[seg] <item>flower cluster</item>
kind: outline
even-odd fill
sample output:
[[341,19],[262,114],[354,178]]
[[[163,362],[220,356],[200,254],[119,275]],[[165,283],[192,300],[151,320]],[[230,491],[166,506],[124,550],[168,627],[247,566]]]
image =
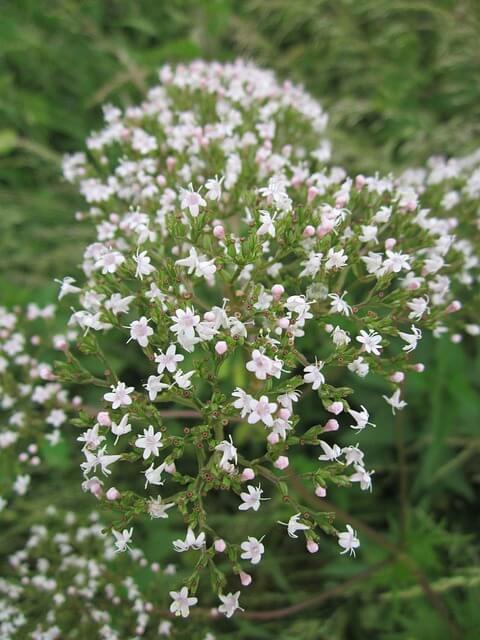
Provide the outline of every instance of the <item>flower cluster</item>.
[[79,397],[70,398],[67,389],[59,383],[53,371],[53,354],[66,348],[68,342],[76,338],[77,332],[72,330],[63,335],[48,335],[49,327],[55,313],[55,308],[52,304],[42,308],[30,303],[25,311],[21,309],[9,310],[0,307],[0,413],[2,420],[0,431],[0,462],[2,470],[2,484],[0,498],[0,511],[4,508],[12,495],[23,496],[29,489],[33,473],[41,467],[43,456],[48,448],[57,446],[62,437],[62,430],[68,425],[68,420],[81,402]]
[[[139,107],[105,109],[106,127],[87,140],[88,152],[65,159],[65,178],[77,182],[88,206],[76,217],[95,223],[96,239],[84,252],[85,285],[77,287],[70,277],[62,281],[61,296],[71,294],[74,307],[70,323],[82,332],[78,350],[68,350],[66,363],[58,368],[62,379],[97,387],[104,405],[93,420],[85,412],[74,422],[84,430],[78,439],[83,449],[83,487],[110,507],[124,526],[115,537],[118,550],[127,549],[135,523],[145,516],[161,520],[179,511],[186,526],[185,537],[174,541],[173,551],[199,555],[193,573],[172,597],[171,611],[185,618],[194,604],[201,573],[207,570],[220,600],[219,611],[229,617],[240,607],[238,585],[248,586],[253,579],[245,568],[258,566],[267,550],[267,536],[236,539],[234,526],[219,532],[209,517],[210,505],[223,500],[255,526],[255,514],[266,500],[279,501],[286,515],[284,524],[291,539],[303,536],[308,553],[318,552],[322,534],[334,535],[342,553],[354,555],[360,544],[353,527],[338,532],[329,513],[312,513],[300,502],[294,484],[299,482],[322,499],[332,485],[372,490],[372,474],[360,445],[362,431],[375,426],[363,402],[352,397],[356,377],[380,374],[391,388],[384,398],[394,413],[406,407],[401,385],[407,374],[424,370],[414,353],[425,330],[441,333],[462,305],[458,300],[467,274],[475,278],[469,252],[458,248],[452,226],[422,201],[422,194],[391,177],[349,177],[343,169],[327,167],[328,143],[318,142],[327,120],[319,105],[293,84],[278,85],[272,75],[240,62],[224,66],[196,62],[189,66],[160,71],[161,86],[152,89]],[[290,462],[296,449],[308,452],[313,469],[299,474]],[[318,421],[312,425],[301,414],[305,397],[315,398]],[[123,375],[123,368],[110,357],[120,347],[125,361],[135,361],[135,375]],[[352,444],[341,448],[330,435],[339,429],[352,431]],[[236,431],[246,424],[250,441],[240,446]],[[88,369],[93,358],[104,371]],[[131,470],[142,483],[131,481]]]
[[0,639],[5,640],[31,638],[35,640],[59,640],[69,636],[74,628],[78,637],[92,637],[104,640],[139,639],[147,633],[154,637],[170,637],[173,623],[153,599],[158,588],[165,588],[164,582],[168,582],[176,570],[172,565],[161,568],[157,563],[149,564],[141,550],[131,547],[126,554],[117,554],[119,544],[115,547],[110,537],[102,534],[103,525],[94,511],[85,523],[75,514],[50,507],[42,520],[31,527],[25,546],[11,554],[8,559],[8,566],[0,579]]

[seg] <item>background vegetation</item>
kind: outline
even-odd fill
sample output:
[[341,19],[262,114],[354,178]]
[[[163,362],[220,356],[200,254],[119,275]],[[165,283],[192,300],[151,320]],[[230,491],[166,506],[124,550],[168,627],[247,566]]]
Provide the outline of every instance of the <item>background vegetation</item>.
[[[387,171],[422,163],[435,152],[460,155],[480,145],[480,4],[475,0],[171,0],[167,2],[123,0],[22,0],[2,2],[0,25],[0,285],[2,305],[30,301],[46,302],[55,299],[54,277],[76,271],[82,246],[88,241],[88,231],[72,222],[75,210],[83,205],[75,192],[59,178],[59,163],[62,153],[81,149],[87,133],[99,125],[103,102],[129,104],[140,97],[162,63],[202,58],[226,60],[245,55],[307,86],[330,113],[335,162],[352,171]],[[404,639],[478,638],[480,627],[480,573],[478,535],[480,518],[475,507],[480,479],[477,462],[480,449],[478,388],[480,365],[473,340],[457,347],[446,341],[424,341],[422,355],[428,371],[409,381],[409,407],[394,424],[387,407],[377,402],[379,387],[374,380],[364,384],[365,402],[376,417],[377,429],[362,435],[369,460],[376,470],[374,495],[342,491],[328,497],[340,517],[356,524],[364,546],[356,562],[346,562],[329,542],[313,560],[284,546],[284,558],[265,560],[266,573],[257,586],[253,604],[270,614],[217,626],[216,637],[351,640],[370,638]],[[39,502],[26,506],[22,522],[27,526],[50,493],[49,478],[44,478]],[[162,560],[166,545],[153,530],[146,532],[152,559]],[[56,460],[55,484],[67,464]],[[18,535],[18,521],[9,535]]]

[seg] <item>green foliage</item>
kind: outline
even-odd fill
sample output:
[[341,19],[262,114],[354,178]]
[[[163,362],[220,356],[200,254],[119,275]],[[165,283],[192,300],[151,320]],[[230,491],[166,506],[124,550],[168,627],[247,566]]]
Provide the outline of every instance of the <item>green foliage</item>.
[[[66,273],[74,274],[89,233],[72,219],[80,203],[72,188],[60,180],[59,163],[62,153],[79,149],[89,131],[99,125],[101,104],[110,101],[125,105],[140,97],[161,64],[200,57],[226,59],[246,55],[307,86],[331,114],[335,161],[353,171],[376,171],[423,163],[429,154],[469,151],[479,133],[480,111],[480,4],[475,0],[241,0],[146,2],[112,0],[56,1],[21,0],[3,4],[0,37],[0,281],[2,304],[54,300],[53,278]],[[463,349],[443,341],[424,342],[420,359],[427,364],[427,372],[408,381],[409,406],[393,427],[389,407],[375,403],[379,388],[370,378],[363,388],[365,403],[376,417],[377,429],[361,435],[376,469],[374,497],[343,490],[330,494],[324,508],[350,521],[356,516],[363,549],[356,564],[339,557],[333,543],[310,562],[301,548],[286,547],[281,563],[266,558],[262,585],[243,603],[249,611],[277,611],[313,599],[311,605],[291,615],[235,618],[233,622],[219,621],[215,628],[216,638],[243,639],[359,640],[367,637],[395,640],[459,638],[469,640],[478,637],[480,584],[478,543],[473,539],[480,525],[474,497],[478,490],[479,416],[478,385],[480,366],[473,341]],[[72,502],[68,487],[79,483],[79,476],[65,462],[73,443],[51,461],[52,477],[41,477],[37,499],[9,512],[0,552],[4,557],[48,503],[54,490],[62,505],[83,509],[82,502]],[[160,539],[150,521],[144,531],[151,558],[162,561],[182,526],[174,522],[167,539]],[[234,364],[220,376],[242,386],[243,368]],[[177,638],[195,637],[194,632],[179,628]],[[294,462],[308,471],[308,456]],[[130,375],[135,376],[135,362],[124,363]],[[316,425],[314,413],[304,419]],[[318,499],[311,508],[323,509]]]

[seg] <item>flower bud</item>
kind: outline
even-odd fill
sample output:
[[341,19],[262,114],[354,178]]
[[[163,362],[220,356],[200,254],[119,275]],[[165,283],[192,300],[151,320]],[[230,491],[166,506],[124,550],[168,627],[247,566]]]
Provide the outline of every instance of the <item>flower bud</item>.
[[291,411],[290,413],[289,409],[283,407],[279,410],[278,414],[280,419],[287,421],[290,417],[291,415]]
[[279,284],[276,284],[272,286],[271,292],[274,299],[274,300],[278,301],[281,297],[283,294],[285,290],[283,286]]
[[241,583],[244,586],[248,586],[252,583],[252,579],[251,575],[243,571],[241,571],[239,575]]
[[278,320],[278,326],[282,329],[286,330],[289,326],[290,322],[288,318],[287,317],[283,317]]
[[394,248],[397,242],[396,239],[392,238],[388,238],[385,242],[385,248],[386,250],[390,250]]
[[398,384],[403,382],[405,378],[404,372],[398,371],[391,375],[389,379],[394,383]]
[[174,462],[172,462],[165,465],[165,469],[166,473],[172,474],[176,472],[176,466]]
[[111,424],[111,420],[108,412],[106,411],[102,411],[98,413],[96,418],[98,423],[102,426],[110,426]]
[[326,432],[335,431],[339,429],[339,424],[337,420],[335,419],[329,419],[324,426],[322,432]]
[[226,544],[224,540],[222,539],[217,539],[216,541],[215,539],[214,545],[215,551],[219,553],[223,553],[224,552],[226,548]]
[[274,463],[274,467],[275,467],[280,470],[287,468],[289,464],[289,460],[287,456],[280,456]]
[[339,415],[343,410],[343,403],[339,401],[335,401],[328,407],[327,408],[328,411],[336,415]]
[[366,180],[364,175],[360,174],[356,176],[355,181],[355,187],[358,191],[362,190],[366,183]]
[[222,355],[225,354],[228,349],[228,344],[224,341],[218,341],[215,346],[215,350],[218,355]]
[[309,553],[313,554],[317,552],[318,552],[319,547],[317,543],[313,540],[308,540],[306,547]]
[[303,237],[308,238],[308,237],[312,237],[315,233],[315,228],[311,225],[307,225],[304,230],[303,233]]
[[225,237],[225,230],[223,226],[221,225],[216,225],[213,230],[213,234],[216,239],[223,240]]
[[458,311],[462,308],[461,302],[457,300],[453,300],[448,306],[446,310],[447,313],[454,313]]
[[249,481],[255,478],[255,472],[250,468],[245,468],[242,473],[241,476],[241,480],[244,481]]
[[273,432],[272,432],[268,434],[267,441],[272,445],[274,445],[278,443],[279,441],[279,436],[277,433]]
[[120,497],[120,493],[115,487],[111,487],[106,493],[106,496],[107,500],[111,501],[115,501],[119,499]]
[[317,485],[315,489],[315,495],[320,498],[321,498],[325,497],[327,493],[327,489],[324,487],[320,485]]
[[204,320],[208,322],[214,322],[215,320],[215,314],[211,311],[209,311],[204,314]]
[[423,373],[425,369],[425,365],[422,363],[415,363],[413,367],[415,371],[419,373]]

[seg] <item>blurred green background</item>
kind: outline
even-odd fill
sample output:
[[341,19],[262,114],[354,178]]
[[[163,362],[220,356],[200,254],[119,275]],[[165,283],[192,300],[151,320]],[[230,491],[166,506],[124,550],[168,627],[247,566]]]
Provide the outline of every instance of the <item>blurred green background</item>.
[[[228,60],[241,55],[275,69],[280,75],[303,83],[330,113],[335,162],[354,172],[388,171],[424,163],[431,153],[462,154],[480,145],[480,4],[479,0],[198,0],[142,1],[4,0],[0,5],[0,287],[2,304],[55,299],[54,277],[76,273],[82,247],[88,240],[88,231],[73,222],[74,212],[83,204],[72,188],[60,179],[61,154],[81,149],[88,132],[100,125],[102,103],[128,104],[136,101],[155,78],[159,65],[198,58]],[[376,470],[374,493],[332,492],[331,500],[359,530],[363,549],[356,562],[346,562],[332,546],[312,560],[284,545],[285,559],[268,563],[259,608],[275,610],[314,598],[307,608],[267,620],[239,619],[216,630],[218,638],[351,639],[377,638],[406,640],[480,637],[480,587],[478,491],[480,451],[478,385],[480,365],[474,340],[457,347],[443,340],[423,340],[421,358],[427,365],[427,373],[409,380],[409,406],[396,422],[378,398],[382,387],[374,381],[364,382],[364,399],[379,427],[363,436],[370,463]],[[158,540],[151,538],[151,548],[158,552]]]

